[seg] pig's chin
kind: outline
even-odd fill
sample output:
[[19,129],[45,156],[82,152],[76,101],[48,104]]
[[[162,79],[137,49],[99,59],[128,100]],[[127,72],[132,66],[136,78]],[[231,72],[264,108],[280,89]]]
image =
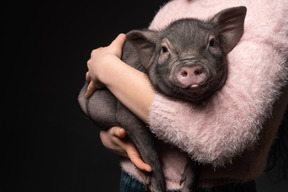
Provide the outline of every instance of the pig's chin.
[[174,95],[180,99],[185,100],[192,103],[196,103],[196,104],[200,103],[204,101],[212,94],[210,90],[209,92],[209,87],[206,85],[200,85],[198,86],[192,86],[188,88],[182,89],[184,88],[179,88],[177,96],[176,95]]
[[[154,87],[158,92],[170,97],[189,102],[195,104],[200,104],[205,101],[223,85],[223,82],[225,82],[225,77],[220,80],[216,81],[214,78],[213,81],[210,79],[206,82],[204,84],[196,85],[192,85],[188,87],[178,86],[180,85],[174,82],[176,81],[170,82],[172,81],[168,78],[163,78],[163,76],[160,76],[154,75],[154,77],[155,78],[151,79],[151,82]],[[212,82],[217,82],[221,81],[221,83],[214,83]]]

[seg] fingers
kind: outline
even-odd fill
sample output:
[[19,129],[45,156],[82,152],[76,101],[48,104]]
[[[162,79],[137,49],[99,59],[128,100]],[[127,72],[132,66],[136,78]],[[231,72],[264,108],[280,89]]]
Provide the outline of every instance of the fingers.
[[120,34],[113,40],[109,46],[122,47],[124,44],[126,40],[126,35],[122,33]]
[[152,170],[151,166],[145,163],[144,163],[139,154],[133,143],[129,142],[127,142],[125,146],[125,149],[129,158],[134,165],[139,169],[143,171],[149,172],[153,171]]
[[97,81],[91,81],[91,77],[89,73],[89,70],[86,74],[86,82],[89,83],[85,94],[84,96],[88,99],[97,89],[101,89],[101,88],[105,87],[101,82]]
[[[139,169],[143,171],[150,172],[152,171],[152,169],[149,164],[144,163],[140,156],[140,155],[137,150],[134,144],[131,142],[127,140],[120,140],[123,141],[123,145],[124,149],[126,152],[128,156],[134,165]],[[114,136],[119,138],[122,139],[126,136],[126,130],[120,127],[115,127],[111,129],[111,131]]]
[[108,149],[114,153],[128,158],[128,156],[125,150],[124,143],[125,142],[121,141],[122,140],[112,135],[110,130],[114,128],[112,128],[108,131],[103,131],[105,130],[100,131],[100,137],[103,145]]
[[97,86],[94,81],[91,81],[88,85],[86,92],[84,96],[88,99],[94,92],[97,88]]
[[115,153],[125,157],[129,158],[134,165],[139,169],[143,171],[149,172],[153,171],[152,170],[151,166],[145,163],[141,158],[134,144],[130,141],[126,139],[125,140],[126,134],[126,130],[120,127],[113,127],[106,131],[101,131],[100,133],[100,137],[102,142],[104,146]]
[[89,83],[91,81],[91,77],[89,72],[89,70],[86,74],[85,78],[87,83]]
[[120,146],[122,146],[123,149],[126,153],[126,155],[137,168],[143,171],[149,172],[153,171],[152,170],[151,166],[143,162],[134,144],[128,140],[123,140],[126,135],[126,130],[120,127],[114,127],[109,130],[110,132],[114,137],[114,143]]
[[113,127],[109,130],[112,135],[121,139],[122,139],[126,136],[126,132],[125,129],[124,129],[120,127]]
[[[103,88],[104,86],[98,79],[98,75],[95,75],[98,70],[99,66],[106,66],[102,64],[104,63],[105,65],[105,60],[103,61],[104,56],[111,55],[118,56],[116,57],[120,58],[122,54],[122,48],[124,44],[126,39],[126,35],[124,34],[119,34],[115,40],[107,47],[101,47],[92,51],[91,54],[91,58],[88,60],[87,65],[89,71],[86,74],[86,80],[89,84],[87,88],[87,90],[84,97],[88,98],[97,90],[95,89]],[[100,57],[103,60],[99,60]],[[109,57],[110,59],[110,63],[111,57]],[[94,58],[98,58],[98,61],[97,59]],[[100,63],[101,65],[98,64]]]

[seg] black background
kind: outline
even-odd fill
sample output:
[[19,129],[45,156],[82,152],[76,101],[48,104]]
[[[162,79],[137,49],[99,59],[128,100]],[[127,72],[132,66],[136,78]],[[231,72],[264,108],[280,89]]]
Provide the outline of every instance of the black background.
[[[77,95],[83,83],[86,70],[86,63],[90,56],[91,49],[107,45],[121,32],[125,33],[132,29],[138,29],[147,27],[164,0],[150,0],[148,1],[108,1],[89,3],[77,3],[77,1],[66,3],[46,3],[39,1],[32,3],[22,2],[5,4],[2,8],[1,15],[2,34],[1,39],[2,54],[1,86],[3,91],[2,96],[2,121],[4,125],[1,129],[2,157],[4,161],[1,172],[4,179],[0,189],[4,191],[33,191],[90,192],[119,191],[119,179],[120,175],[119,158],[104,148],[99,140],[99,129],[84,116],[77,105]],[[263,175],[258,181],[259,192],[270,191],[284,191],[287,180],[274,185]]]

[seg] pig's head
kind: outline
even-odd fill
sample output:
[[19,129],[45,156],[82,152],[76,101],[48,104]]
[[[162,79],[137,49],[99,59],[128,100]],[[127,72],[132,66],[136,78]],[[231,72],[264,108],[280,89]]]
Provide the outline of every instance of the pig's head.
[[166,28],[161,31],[143,30],[136,30],[132,31],[127,34],[127,40],[130,41],[136,50],[142,64],[146,69],[153,85],[158,91],[164,94],[196,103],[202,101],[221,88],[225,83],[227,76],[227,65],[226,56],[234,47],[242,37],[246,12],[246,7],[236,7],[221,11],[211,19],[205,22],[194,19],[184,19],[173,22]]

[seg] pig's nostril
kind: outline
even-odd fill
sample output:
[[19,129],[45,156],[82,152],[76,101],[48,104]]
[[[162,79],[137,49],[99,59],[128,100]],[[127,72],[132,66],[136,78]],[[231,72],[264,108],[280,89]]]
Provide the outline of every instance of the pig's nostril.
[[186,88],[187,87],[191,87],[196,88],[201,85],[205,83],[208,77],[208,73],[206,69],[203,67],[199,65],[195,65],[197,66],[186,66],[182,67],[177,71],[176,76],[177,83],[181,86]]
[[182,71],[181,74],[182,77],[187,77],[188,76],[188,72],[186,71]]
[[194,73],[196,75],[200,75],[204,72],[201,70],[195,70]]

